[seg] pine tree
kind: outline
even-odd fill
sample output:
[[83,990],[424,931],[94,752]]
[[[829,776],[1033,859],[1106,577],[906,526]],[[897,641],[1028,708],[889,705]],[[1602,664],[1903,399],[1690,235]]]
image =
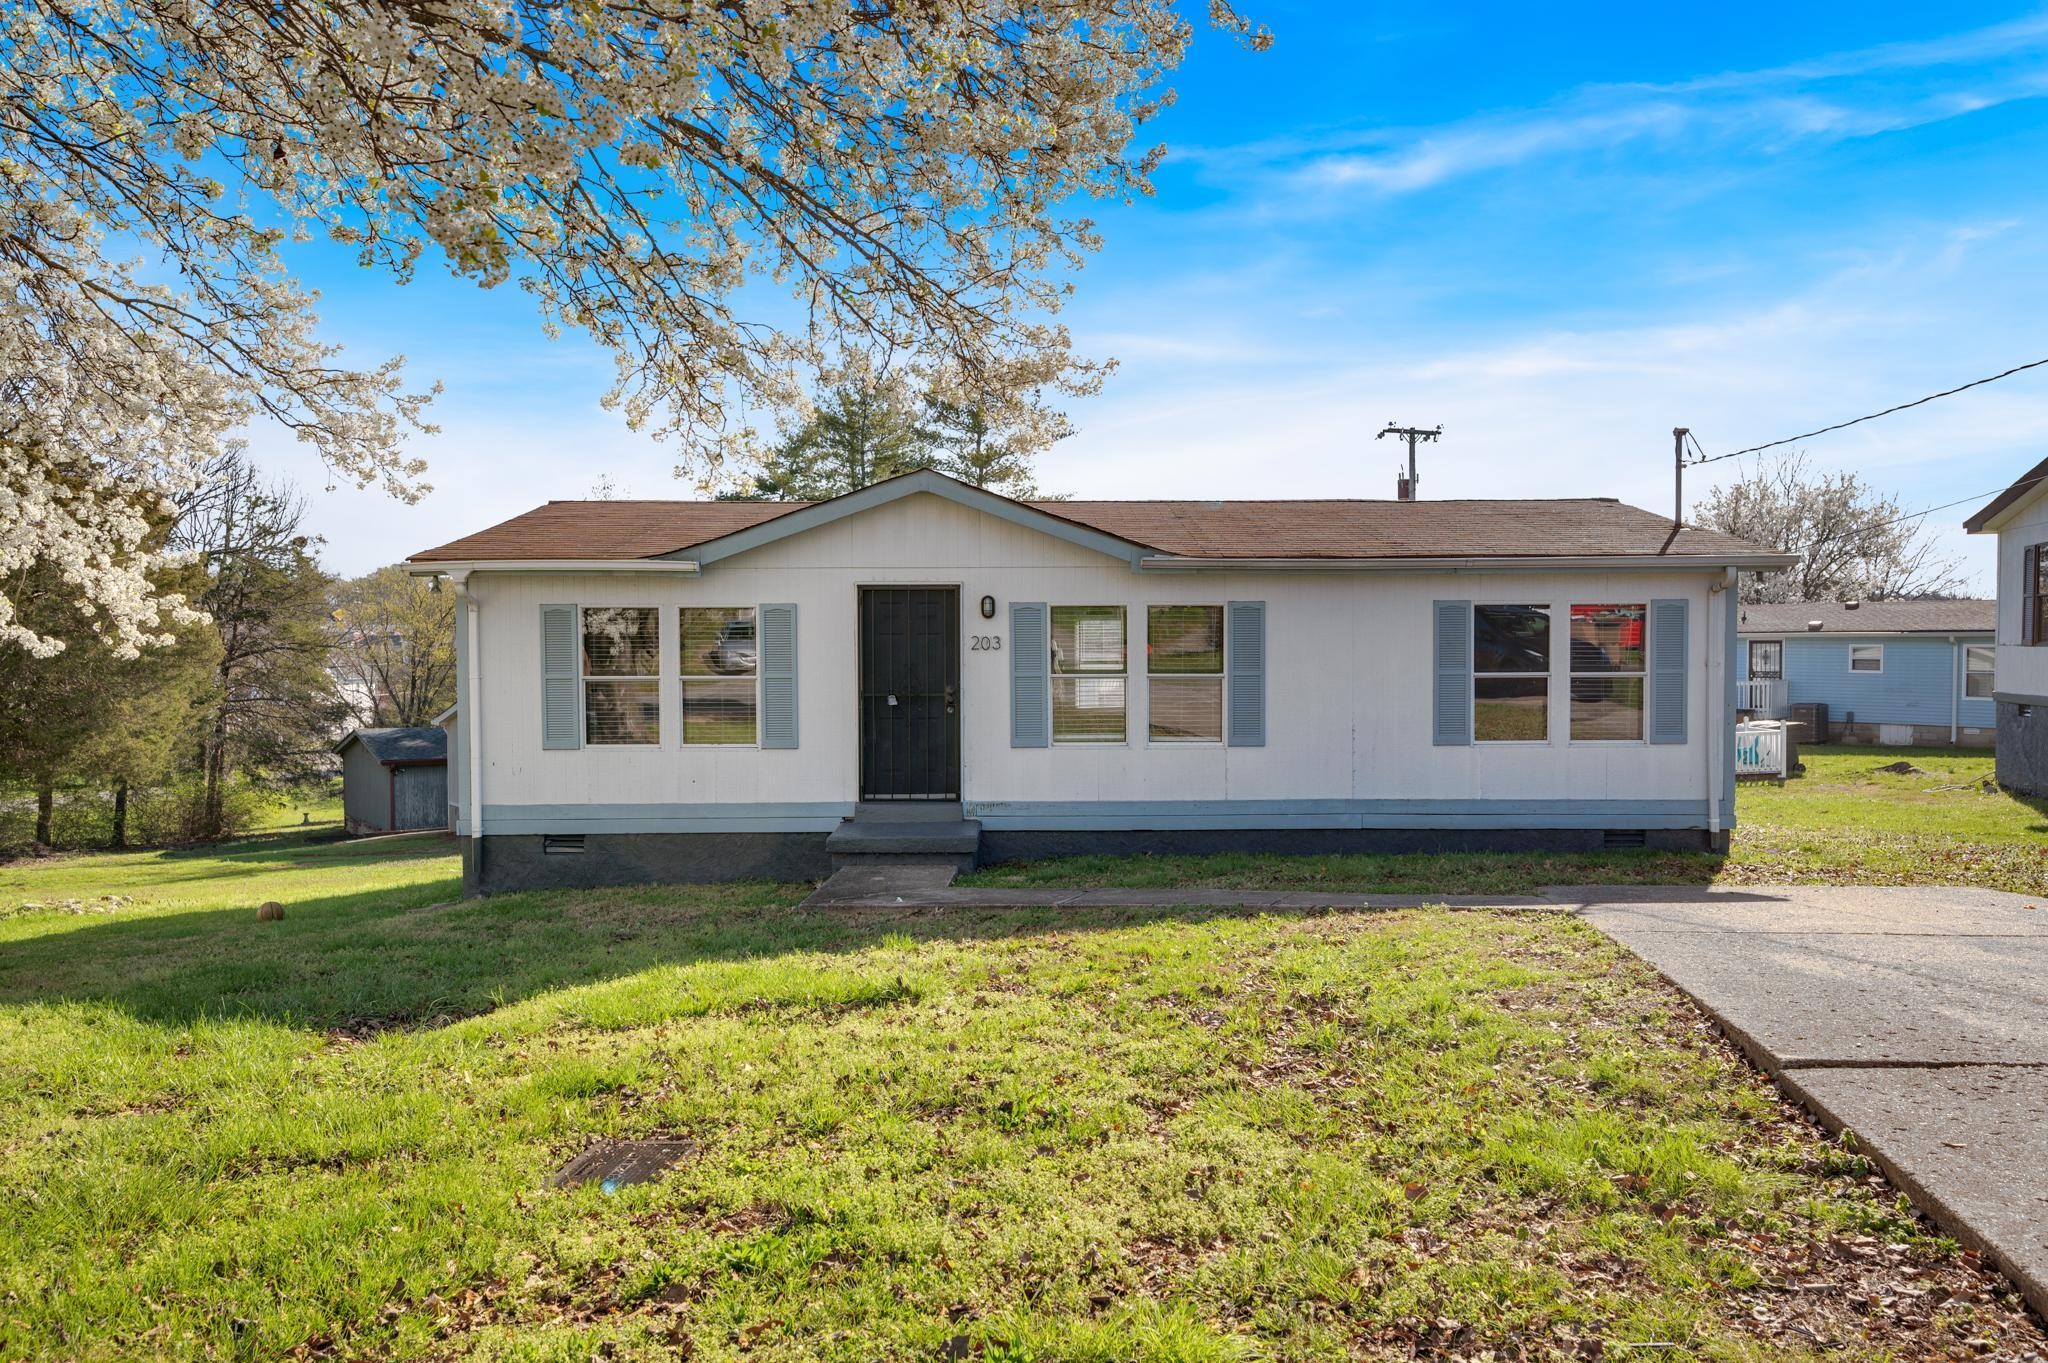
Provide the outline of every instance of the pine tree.
[[749,496],[773,500],[824,500],[932,464],[931,442],[913,407],[891,386],[881,383],[844,383],[829,389],[805,421],[776,444],[747,490]]
[[957,403],[933,396],[926,401],[925,428],[933,455],[931,466],[959,480],[1016,499],[1040,497],[1032,461],[1043,448],[1074,433],[1063,416],[1032,403],[1020,409],[1020,420],[1004,423],[981,403]]

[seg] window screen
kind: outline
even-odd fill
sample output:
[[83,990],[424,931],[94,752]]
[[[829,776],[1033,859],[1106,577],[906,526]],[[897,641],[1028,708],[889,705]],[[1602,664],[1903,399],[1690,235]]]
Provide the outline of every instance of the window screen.
[[1224,611],[1222,606],[1176,605],[1147,608],[1148,736],[1156,742],[1222,742],[1223,734]]
[[583,609],[581,633],[586,745],[650,745],[659,743],[658,612],[654,607],[588,607]]
[[1849,667],[1852,672],[1878,673],[1882,672],[1884,651],[1882,645],[1856,645],[1851,647]]
[[1120,606],[1053,606],[1051,612],[1051,648],[1053,739],[1056,743],[1124,742],[1126,737],[1127,642],[1125,609]]
[[1475,742],[1540,741],[1547,739],[1548,696],[1550,663],[1550,609],[1540,605],[1479,605],[1474,607],[1474,692],[1473,735]]
[[1573,605],[1570,610],[1571,704],[1570,737],[1576,741],[1635,740],[1643,738],[1646,603],[1612,604]]
[[756,607],[688,607],[680,608],[682,735],[684,744],[753,745],[758,737],[758,660]]

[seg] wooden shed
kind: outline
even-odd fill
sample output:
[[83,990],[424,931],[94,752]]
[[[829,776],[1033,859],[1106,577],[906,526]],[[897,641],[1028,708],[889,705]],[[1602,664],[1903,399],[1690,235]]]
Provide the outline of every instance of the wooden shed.
[[349,733],[335,748],[343,763],[345,826],[353,833],[375,833],[439,828],[448,826],[447,770],[447,731],[442,727],[364,728]]

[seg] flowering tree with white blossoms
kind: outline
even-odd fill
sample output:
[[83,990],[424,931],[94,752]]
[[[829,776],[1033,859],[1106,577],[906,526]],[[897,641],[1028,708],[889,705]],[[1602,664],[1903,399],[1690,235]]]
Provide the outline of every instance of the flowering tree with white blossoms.
[[[1053,319],[1069,287],[1061,276],[1098,243],[1092,223],[1059,207],[1073,197],[1142,195],[1161,152],[1133,148],[1136,130],[1172,98],[1158,84],[1183,56],[1190,32],[1171,0],[288,0],[254,6],[195,0],[0,0],[0,643],[55,648],[17,623],[6,587],[25,566],[51,564],[124,651],[151,643],[185,606],[150,590],[147,527],[249,421],[269,418],[311,444],[337,476],[415,498],[423,466],[403,453],[427,396],[404,389],[398,361],[351,370],[315,334],[314,300],[281,267],[287,232],[319,228],[402,280],[428,251],[485,287],[511,280],[534,295],[547,327],[580,327],[616,354],[615,403],[633,424],[686,440],[680,473],[708,478],[747,437],[745,410],[799,404],[809,375],[851,346],[907,355],[964,392],[1087,391],[1101,379]],[[1266,37],[1214,0],[1210,20],[1257,47]],[[763,286],[795,297],[772,307]]]

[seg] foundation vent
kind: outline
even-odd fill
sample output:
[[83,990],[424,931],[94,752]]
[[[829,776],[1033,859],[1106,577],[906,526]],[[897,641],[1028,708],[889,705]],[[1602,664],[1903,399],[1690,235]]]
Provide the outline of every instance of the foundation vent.
[[585,835],[542,835],[542,852],[547,855],[568,854],[582,854],[585,850]]
[[1647,847],[1647,835],[1645,830],[1637,829],[1627,830],[1610,829],[1602,831],[1602,850],[1643,849]]

